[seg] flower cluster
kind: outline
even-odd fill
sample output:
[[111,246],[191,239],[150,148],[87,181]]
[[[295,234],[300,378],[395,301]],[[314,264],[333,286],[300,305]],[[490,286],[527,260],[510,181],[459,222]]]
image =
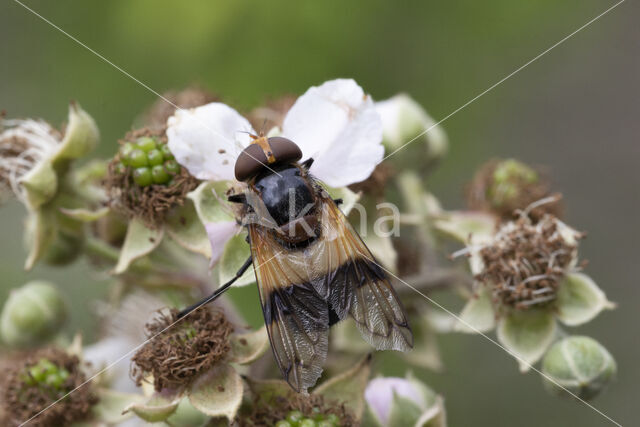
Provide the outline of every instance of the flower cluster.
[[[468,210],[446,210],[428,188],[430,173],[444,160],[449,144],[446,134],[418,103],[403,93],[378,102],[352,79],[336,79],[312,87],[298,97],[291,95],[269,101],[244,115],[212,95],[196,88],[165,95],[174,105],[158,102],[141,115],[142,125],[111,145],[112,158],[78,164],[98,143],[98,128],[88,113],[72,102],[67,125],[59,130],[41,120],[0,120],[0,198],[15,197],[27,207],[26,239],[29,247],[26,269],[40,262],[62,267],[86,254],[93,268],[110,277],[108,297],[97,305],[102,325],[99,341],[83,348],[80,336],[71,340],[64,327],[68,309],[60,288],[46,281],[33,281],[11,292],[0,315],[0,363],[6,372],[0,397],[1,424],[18,425],[33,416],[38,425],[71,425],[79,421],[115,426],[131,417],[167,425],[312,426],[446,426],[444,399],[410,373],[404,378],[372,376],[372,351],[353,322],[339,322],[310,358],[324,356],[327,345],[330,349],[321,383],[300,394],[285,382],[270,355],[270,334],[282,334],[273,313],[265,313],[270,325],[249,328],[245,315],[256,308],[233,289],[228,297],[179,315],[179,310],[210,294],[212,289],[235,278],[234,288],[257,282],[252,266],[238,279],[237,272],[251,254],[246,226],[247,207],[227,201],[247,192],[249,184],[235,180],[234,167],[239,154],[259,135],[287,137],[300,147],[301,158],[323,195],[334,199],[395,286],[415,337],[413,351],[398,355],[398,360],[417,369],[441,370],[445,364],[438,350],[437,334],[458,332],[486,334],[495,329],[498,341],[518,361],[523,372],[540,360],[546,389],[589,399],[600,393],[618,370],[611,354],[593,338],[570,335],[561,328],[582,325],[614,306],[578,262],[581,234],[561,220],[560,195],[554,194],[544,173],[517,160],[494,160],[481,167],[467,188]],[[456,319],[437,311],[414,293],[425,295],[437,289],[465,297],[464,305]],[[293,354],[293,337],[281,338],[299,367],[310,362]],[[453,244],[465,246],[455,254],[468,262],[455,264],[447,258]],[[129,370],[116,366],[136,346]],[[305,309],[305,299],[297,300],[295,308]],[[69,349],[65,351],[49,347],[52,343]]]

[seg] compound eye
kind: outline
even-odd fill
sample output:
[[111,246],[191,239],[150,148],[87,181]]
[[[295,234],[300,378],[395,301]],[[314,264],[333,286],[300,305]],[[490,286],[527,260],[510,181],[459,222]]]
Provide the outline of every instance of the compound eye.
[[245,181],[259,174],[268,163],[266,155],[260,146],[256,144],[251,144],[242,151],[238,157],[235,164],[235,176],[238,181]]
[[272,167],[281,164],[286,164],[293,163],[301,159],[302,153],[299,147],[292,141],[283,137],[272,137],[267,139],[268,145],[268,150],[272,157],[273,162],[270,162],[265,151],[261,145],[256,143],[250,145],[243,150],[236,161],[235,166],[235,176],[238,181],[246,181],[259,174],[268,167]]
[[284,164],[296,162],[302,158],[302,153],[299,147],[292,141],[283,137],[271,137],[267,139],[270,146],[274,157],[277,163]]

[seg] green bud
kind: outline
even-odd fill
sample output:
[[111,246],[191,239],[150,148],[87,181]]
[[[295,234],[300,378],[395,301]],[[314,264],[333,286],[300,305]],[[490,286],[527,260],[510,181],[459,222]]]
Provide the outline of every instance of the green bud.
[[382,120],[383,128],[383,143],[389,153],[404,146],[407,141],[416,139],[416,145],[422,143],[425,149],[424,155],[408,150],[411,154],[399,154],[405,156],[404,160],[411,166],[421,170],[425,165],[441,159],[448,152],[448,141],[445,133],[419,104],[406,94],[399,94],[389,99],[376,103],[376,108]]
[[181,168],[179,164],[174,160],[167,160],[164,164],[165,169],[168,173],[173,174],[177,174],[180,172]]
[[542,361],[542,372],[554,381],[544,378],[545,388],[553,393],[561,395],[565,393],[557,384],[563,387],[582,399],[588,400],[594,397],[602,391],[614,376],[617,370],[615,361],[608,351],[594,339],[583,336],[572,336],[555,343],[549,350]]
[[155,149],[157,146],[155,139],[151,137],[142,137],[137,140],[136,145],[137,147],[145,152],[150,152],[150,151]]
[[318,427],[334,427],[338,424],[336,424],[327,420],[321,420],[323,421],[318,421],[317,424]]
[[159,147],[159,148],[161,151],[165,160],[173,160],[174,158],[174,156],[170,150],[168,145],[166,144],[164,144]]
[[157,149],[153,149],[147,153],[147,157],[150,165],[153,166],[160,165],[162,164],[164,159],[162,153]]
[[315,427],[317,426],[316,422],[312,419],[308,418],[303,418],[305,419],[302,419],[298,425],[300,426],[298,427]]
[[152,174],[150,169],[146,167],[142,167],[134,170],[133,175],[134,182],[139,186],[144,187],[152,184],[153,182]]
[[37,345],[52,338],[62,325],[66,317],[66,308],[61,296],[56,288],[50,283],[43,281],[33,281],[11,292],[4,306],[0,320],[0,334],[4,342],[11,346],[22,347]]
[[145,167],[149,165],[147,154],[143,150],[139,149],[134,149],[129,154],[128,159],[128,163],[130,167],[136,168]]
[[534,184],[538,182],[539,176],[535,170],[523,163],[513,159],[508,159],[499,163],[494,170],[493,175],[493,181],[487,191],[487,197],[494,206],[498,207],[502,206],[519,197],[523,186]]
[[282,421],[278,421],[275,425],[275,427],[293,427],[291,423],[285,420],[280,420]]
[[171,178],[167,172],[162,165],[158,165],[152,167],[151,171],[153,182],[157,184],[166,184],[170,179]]

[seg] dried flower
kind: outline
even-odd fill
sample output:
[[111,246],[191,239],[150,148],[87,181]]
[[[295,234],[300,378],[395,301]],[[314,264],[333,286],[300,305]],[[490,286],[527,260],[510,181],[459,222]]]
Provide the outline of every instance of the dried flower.
[[[98,399],[92,390],[90,384],[84,385],[81,392],[72,393],[52,406],[48,406],[84,383],[86,378],[78,358],[58,349],[50,348],[29,355],[25,358],[16,359],[5,373],[5,377],[1,383],[2,393],[0,400],[4,410],[8,425],[20,425],[34,416],[40,414],[28,423],[35,426],[66,426],[89,417],[91,407],[97,403]],[[47,408],[43,413],[39,412]]]
[[53,198],[56,193],[58,185],[58,174],[65,172],[64,167],[65,161],[82,157],[94,148],[99,138],[97,127],[92,118],[75,103],[71,103],[69,110],[69,122],[64,133],[57,130],[43,120],[21,119],[8,120],[0,117],[0,188],[0,198],[6,198],[10,190],[33,211]]
[[497,333],[499,341],[518,358],[521,370],[526,371],[534,363],[539,360],[554,340],[557,328],[556,318],[568,326],[580,325],[594,318],[603,310],[615,307],[589,277],[578,272],[578,241],[583,235],[550,215],[545,215],[535,223],[527,215],[529,208],[521,214],[520,219],[503,224],[494,235],[475,242],[457,254],[468,254],[471,270],[477,283],[475,294],[462,310],[456,329],[463,332],[486,332],[498,326]]
[[221,311],[213,311],[203,307],[193,312],[178,324],[169,328],[177,319],[177,310],[171,310],[169,314],[162,314],[152,322],[147,325],[146,330],[148,338],[155,337],[147,342],[135,355],[132,359],[132,375],[139,386],[150,374],[153,378],[154,386],[157,391],[165,389],[177,389],[187,386],[199,373],[203,373],[224,359],[230,349],[229,337],[234,328]]
[[558,288],[568,272],[577,265],[577,242],[583,235],[572,230],[552,216],[546,215],[537,224],[533,224],[529,218],[524,216],[516,221],[508,223],[498,230],[491,242],[478,250],[478,255],[484,267],[474,278],[489,287],[495,301],[502,307],[524,309],[547,304],[555,300]]

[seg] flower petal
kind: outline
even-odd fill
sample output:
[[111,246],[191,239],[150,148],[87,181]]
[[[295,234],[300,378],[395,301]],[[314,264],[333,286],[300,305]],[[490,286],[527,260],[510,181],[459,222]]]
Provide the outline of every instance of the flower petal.
[[304,160],[313,157],[315,161],[310,171],[321,180],[333,187],[341,187],[364,180],[370,176],[377,164],[383,160],[384,148],[382,144],[382,122],[372,100],[353,79],[338,79],[326,82],[320,86],[311,88],[299,98],[288,113],[283,123],[283,136],[291,139],[301,148]]
[[205,224],[205,228],[208,236],[211,247],[211,255],[210,266],[214,266],[221,257],[225,251],[227,244],[238,231],[239,227],[236,221],[235,220],[229,221],[210,223]]
[[557,305],[559,312],[557,316],[560,321],[569,326],[575,326],[583,324],[593,319],[604,309],[612,309],[616,305],[608,301],[604,293],[589,276],[581,273],[569,274],[559,288],[557,296]]
[[501,319],[498,325],[497,332],[498,341],[517,358],[519,363],[521,372],[527,372],[532,365],[540,359],[554,339],[557,328],[557,323],[551,312],[544,310],[537,310],[531,309],[527,311],[517,311],[510,314]]
[[229,180],[234,179],[234,167],[235,161],[240,151],[250,143],[250,136],[245,132],[254,133],[250,123],[235,110],[225,104],[219,103],[212,103],[188,110],[180,109],[167,121],[168,146],[178,162],[189,170],[190,174],[201,180]]

